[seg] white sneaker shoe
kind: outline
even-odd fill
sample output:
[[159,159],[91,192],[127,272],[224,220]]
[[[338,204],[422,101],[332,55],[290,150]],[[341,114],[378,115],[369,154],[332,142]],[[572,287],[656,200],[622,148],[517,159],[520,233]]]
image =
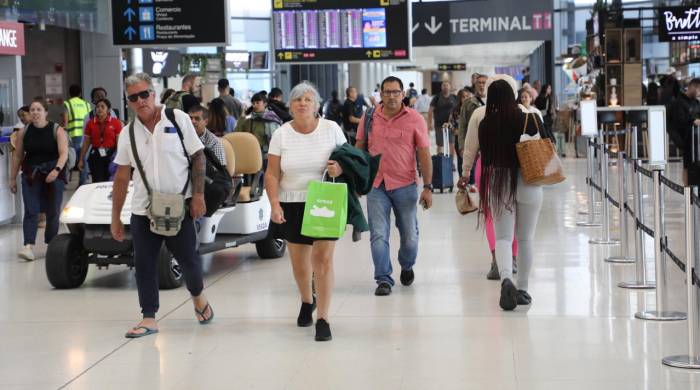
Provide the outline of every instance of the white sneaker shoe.
[[18,253],[18,256],[28,261],[32,261],[35,260],[35,256],[32,247],[34,246],[27,244],[29,245],[25,245]]

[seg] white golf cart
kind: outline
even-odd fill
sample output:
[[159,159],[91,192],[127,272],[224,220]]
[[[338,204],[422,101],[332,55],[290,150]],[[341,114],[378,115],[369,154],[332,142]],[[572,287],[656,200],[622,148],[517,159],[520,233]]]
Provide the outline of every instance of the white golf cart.
[[[125,226],[126,238],[122,243],[112,239],[110,229],[112,202],[112,182],[81,185],[66,205],[60,217],[61,222],[67,225],[69,233],[59,234],[49,244],[46,257],[46,272],[49,281],[54,287],[64,289],[78,287],[85,281],[89,264],[95,264],[100,268],[112,265],[126,265],[133,268],[133,248],[129,230],[131,197],[133,192],[133,183],[130,184],[121,219]],[[205,217],[195,223],[198,234],[198,253],[205,254],[254,242],[259,257],[266,259],[283,257],[286,249],[285,241],[267,237],[271,206],[262,185],[262,157],[257,139],[250,133],[230,133],[222,139],[225,149],[229,174],[234,178],[234,192],[226,203],[210,217]],[[159,285],[162,290],[176,288],[182,285],[182,275],[177,261],[163,244],[158,257],[158,267]]]

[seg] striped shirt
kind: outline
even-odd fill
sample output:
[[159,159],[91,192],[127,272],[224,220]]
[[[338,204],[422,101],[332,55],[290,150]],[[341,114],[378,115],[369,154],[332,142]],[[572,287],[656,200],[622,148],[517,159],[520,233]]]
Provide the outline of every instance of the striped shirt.
[[337,147],[346,143],[346,139],[341,129],[337,123],[324,119],[319,119],[318,125],[313,132],[306,134],[299,133],[291,126],[291,122],[287,122],[274,132],[270,144],[268,154],[280,156],[281,174],[279,200],[286,203],[305,202],[309,182],[313,180],[321,180],[331,154]]

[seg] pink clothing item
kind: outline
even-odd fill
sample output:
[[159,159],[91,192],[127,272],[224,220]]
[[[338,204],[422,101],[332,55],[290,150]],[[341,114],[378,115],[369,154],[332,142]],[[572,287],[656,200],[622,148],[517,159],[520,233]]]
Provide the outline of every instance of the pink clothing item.
[[[374,113],[369,140],[369,151],[371,155],[382,155],[378,171],[373,185],[376,189],[384,182],[385,188],[389,191],[411,185],[417,181],[416,167],[416,149],[421,148],[426,148],[430,146],[427,126],[422,116],[416,111],[404,106],[401,111],[391,118],[384,117],[383,106],[378,106]],[[365,115],[363,115],[358,126],[357,140],[365,140],[364,121]]]
[[[486,226],[485,227],[487,239],[489,244],[489,248],[491,252],[495,252],[496,242],[494,224],[492,216],[488,215],[485,222]],[[476,162],[475,173],[475,182],[478,188],[480,186],[481,170],[481,159],[480,155]],[[517,237],[518,236],[514,235],[512,246],[513,257],[517,257],[518,248],[517,241]]]

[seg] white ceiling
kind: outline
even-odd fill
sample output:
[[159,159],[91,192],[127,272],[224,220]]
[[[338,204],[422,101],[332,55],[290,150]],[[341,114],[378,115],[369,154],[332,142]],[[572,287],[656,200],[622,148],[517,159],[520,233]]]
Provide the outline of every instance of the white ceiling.
[[524,64],[528,56],[543,43],[540,41],[523,41],[517,42],[478,44],[445,46],[414,47],[413,51],[414,65],[420,68],[427,69],[434,69],[438,63],[457,63],[466,62],[469,67],[476,66],[503,66]]

